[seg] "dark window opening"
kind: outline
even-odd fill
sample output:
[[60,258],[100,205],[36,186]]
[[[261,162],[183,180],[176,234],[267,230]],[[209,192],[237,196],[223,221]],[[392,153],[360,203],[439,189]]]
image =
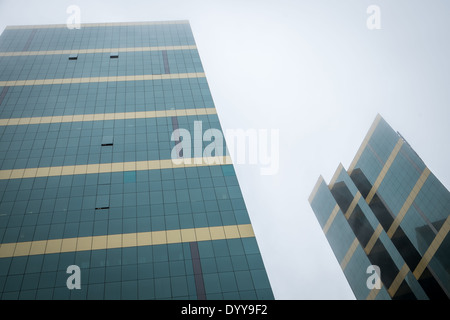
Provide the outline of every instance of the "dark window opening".
[[369,259],[373,265],[377,265],[380,269],[381,273],[380,277],[384,285],[389,288],[398,274],[399,270],[384,246],[378,238],[368,256]]
[[429,268],[430,267],[426,267],[424,271],[418,280],[419,283],[422,287],[425,292],[431,300],[438,299],[448,299],[448,297],[439,284]]
[[110,205],[109,201],[110,199],[109,195],[97,195],[97,197],[95,209],[98,210],[110,209]]
[[365,247],[369,241],[374,231],[372,227],[361,209],[358,204],[348,219],[348,222],[358,240],[363,247]]
[[111,208],[109,206],[107,207],[96,207],[95,210],[103,210]]
[[104,136],[102,140],[101,146],[113,146],[113,136]]
[[406,281],[407,280],[403,280],[396,292],[393,296],[392,299],[395,300],[417,300],[416,296],[414,294]]
[[421,256],[403,230],[399,226],[392,236],[391,240],[400,253],[402,257],[405,261],[410,269],[413,270],[416,268],[421,259]]
[[340,181],[342,182],[335,183],[332,188],[331,191],[332,194],[342,211],[345,213],[349,207],[354,198],[350,191],[344,182]]
[[389,229],[392,224],[394,220],[394,216],[377,193],[375,193],[369,205],[369,206],[382,226],[386,231],[389,230]]
[[364,174],[361,170],[361,169],[358,168],[353,170],[350,176],[352,180],[353,181],[363,197],[364,198],[366,198],[370,191],[372,187],[372,186]]

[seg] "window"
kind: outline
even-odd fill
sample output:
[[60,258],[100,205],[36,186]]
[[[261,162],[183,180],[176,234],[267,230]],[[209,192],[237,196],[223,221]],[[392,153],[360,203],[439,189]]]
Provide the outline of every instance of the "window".
[[102,141],[101,146],[112,146],[113,144],[113,136],[103,136],[103,137]]
[[97,195],[96,205],[95,209],[98,210],[109,209],[109,195]]

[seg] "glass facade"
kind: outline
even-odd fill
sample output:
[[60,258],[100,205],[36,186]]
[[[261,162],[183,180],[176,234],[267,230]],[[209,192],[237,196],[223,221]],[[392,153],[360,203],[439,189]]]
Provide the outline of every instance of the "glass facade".
[[[226,144],[204,138],[209,130],[222,131],[188,21],[88,24],[72,30],[60,25],[7,27],[0,38],[0,299],[274,299],[273,294],[233,166],[225,154]],[[68,266],[79,266],[80,289],[70,288]],[[183,128],[192,134],[192,146],[177,134]],[[209,161],[198,157],[198,149],[205,150],[212,147]],[[193,136],[197,128],[201,136]]]
[[[450,235],[450,193],[430,171],[404,138],[399,133],[394,131],[384,119],[378,115],[368,133],[350,167],[347,171],[340,164],[329,185],[320,177],[309,198],[310,204],[357,299],[448,299],[450,295]],[[375,266],[379,268],[376,274],[370,272],[370,266]],[[371,279],[380,279],[380,285],[372,285]]]

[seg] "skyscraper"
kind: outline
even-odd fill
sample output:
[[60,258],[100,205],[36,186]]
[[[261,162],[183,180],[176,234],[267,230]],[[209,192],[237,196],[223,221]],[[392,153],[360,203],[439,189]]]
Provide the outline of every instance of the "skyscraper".
[[309,201],[321,227],[357,299],[448,299],[450,295],[450,193],[430,171],[404,138],[390,127],[384,119],[378,114],[348,170],[340,164],[328,186],[322,177],[319,178],[310,196]]
[[[188,21],[83,24],[79,29],[69,29],[66,25],[8,26],[0,38],[0,299],[273,299],[273,295],[233,166],[225,153],[226,145],[217,140],[221,127]],[[192,147],[185,136],[179,133],[192,133]],[[208,130],[216,133],[216,140],[206,134]]]

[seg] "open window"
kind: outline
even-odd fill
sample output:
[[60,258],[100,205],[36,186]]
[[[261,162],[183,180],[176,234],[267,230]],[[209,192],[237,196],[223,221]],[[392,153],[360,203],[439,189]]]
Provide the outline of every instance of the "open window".
[[113,146],[113,136],[103,136],[103,137],[102,141],[101,146]]

